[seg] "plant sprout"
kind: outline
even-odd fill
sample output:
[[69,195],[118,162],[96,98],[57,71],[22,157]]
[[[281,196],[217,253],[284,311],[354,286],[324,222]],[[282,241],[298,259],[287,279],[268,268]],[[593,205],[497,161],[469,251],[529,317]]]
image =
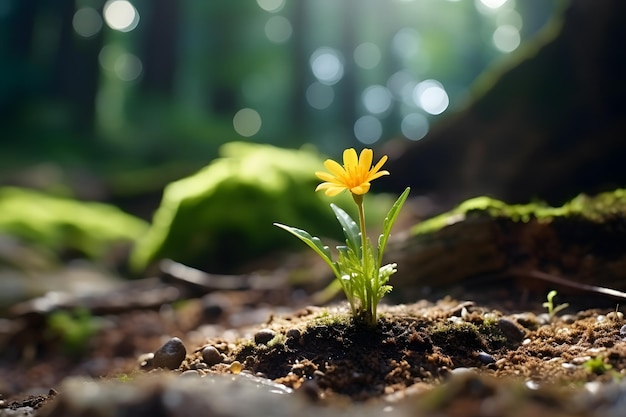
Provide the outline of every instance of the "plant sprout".
[[565,303],[554,306],[554,298],[557,294],[557,290],[551,290],[547,295],[547,301],[541,305],[548,310],[549,320],[553,320],[557,313],[566,308],[569,307],[569,303]]
[[354,318],[373,326],[377,323],[377,307],[380,301],[392,288],[388,283],[390,276],[396,272],[397,265],[393,263],[382,265],[383,255],[391,230],[410,191],[408,186],[390,209],[383,223],[383,228],[375,249],[367,236],[365,222],[365,213],[363,205],[364,196],[370,189],[371,181],[389,173],[385,170],[380,171],[388,156],[383,156],[377,164],[372,167],[373,153],[372,149],[363,149],[359,157],[352,147],[343,151],[343,166],[337,162],[329,159],[323,163],[329,172],[316,172],[317,177],[324,181],[318,185],[315,191],[324,190],[327,196],[335,196],[348,189],[358,209],[359,220],[358,224],[342,209],[333,204],[330,205],[343,230],[346,240],[346,246],[337,246],[338,260],[333,260],[329,247],[324,245],[320,239],[303,230],[277,223],[275,225],[293,234],[309,246],[329,265],[347,297]]

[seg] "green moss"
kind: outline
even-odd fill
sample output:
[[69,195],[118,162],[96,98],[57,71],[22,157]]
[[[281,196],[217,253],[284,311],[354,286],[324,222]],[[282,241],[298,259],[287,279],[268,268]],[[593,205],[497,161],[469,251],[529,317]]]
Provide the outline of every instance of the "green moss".
[[133,242],[144,234],[148,226],[145,222],[109,205],[91,202],[82,202],[70,199],[57,197],[31,190],[4,186],[0,191],[0,233],[7,234],[57,253],[69,251],[80,253],[90,258],[96,259],[104,255],[113,244],[123,242]]
[[459,322],[442,323],[434,327],[431,331],[431,338],[434,344],[440,346],[449,353],[452,353],[459,349],[467,350],[470,349],[475,351],[486,349],[488,345],[486,338],[480,332],[477,326],[468,322],[461,321]]
[[346,194],[332,200],[314,191],[318,181],[313,172],[323,169],[323,159],[311,149],[292,150],[257,144],[234,142],[223,146],[220,151],[220,157],[197,173],[168,185],[164,191],[163,199],[154,217],[152,227],[136,247],[131,258],[133,269],[140,271],[159,259],[170,258],[188,265],[217,272],[225,272],[245,261],[281,248],[302,248],[302,244],[288,234],[272,225],[275,221],[308,230],[319,236],[341,237],[341,230],[329,206],[330,202],[345,205],[350,202]]
[[560,207],[553,207],[540,203],[532,203],[521,205],[510,205],[498,200],[483,196],[467,200],[452,210],[416,225],[410,230],[413,235],[432,233],[446,226],[463,220],[469,216],[488,216],[494,218],[506,218],[516,222],[527,222],[531,220],[549,221],[555,218],[581,218],[593,222],[601,222],[613,217],[626,215],[626,189],[617,189],[617,190],[600,194],[592,197],[582,194]]

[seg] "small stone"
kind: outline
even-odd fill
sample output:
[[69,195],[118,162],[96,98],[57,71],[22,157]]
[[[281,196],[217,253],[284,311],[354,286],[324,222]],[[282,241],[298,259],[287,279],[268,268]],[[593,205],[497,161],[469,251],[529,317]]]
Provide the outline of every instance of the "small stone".
[[196,370],[187,370],[180,374],[180,377],[188,378],[191,377],[200,377],[200,373]]
[[623,325],[620,329],[620,336],[625,337],[626,337],[626,325]]
[[151,364],[156,368],[164,368],[174,370],[178,368],[186,357],[186,349],[182,341],[179,338],[175,337],[168,341],[154,352],[154,357]]
[[276,336],[276,332],[270,329],[261,329],[254,335],[254,339],[256,344],[266,344],[270,341]]
[[242,364],[238,361],[234,361],[230,364],[229,369],[233,374],[238,374],[242,371],[243,367]]
[[463,367],[457,367],[459,368],[455,368],[449,371],[449,374],[454,375],[465,375],[470,374],[474,372],[471,368]]
[[494,363],[496,362],[495,358],[491,355],[485,352],[484,352],[480,351],[482,352],[478,352],[477,356],[481,363],[485,364],[489,364]]
[[501,318],[497,321],[496,326],[502,333],[506,338],[509,341],[516,344],[522,343],[525,336],[525,332],[514,322],[505,318]]
[[524,384],[528,389],[534,391],[539,390],[541,386],[540,385],[538,382],[531,380],[527,380]]
[[293,328],[295,329],[290,329],[286,332],[286,336],[288,340],[299,340],[300,336],[301,338],[301,334],[300,330]]
[[206,363],[202,362],[199,362],[195,363],[190,366],[190,369],[199,370],[204,370],[209,368],[209,367]]
[[213,346],[206,346],[202,351],[202,357],[205,363],[210,366],[220,363],[223,359],[219,351]]
[[215,323],[219,321],[226,313],[228,311],[228,307],[231,303],[229,299],[222,294],[215,292],[217,293],[212,293],[205,296],[201,299],[201,305],[203,317],[204,320],[210,323]]
[[607,318],[612,320],[619,321],[623,320],[624,316],[625,315],[621,312],[617,311],[612,311],[614,312],[610,312],[607,314]]

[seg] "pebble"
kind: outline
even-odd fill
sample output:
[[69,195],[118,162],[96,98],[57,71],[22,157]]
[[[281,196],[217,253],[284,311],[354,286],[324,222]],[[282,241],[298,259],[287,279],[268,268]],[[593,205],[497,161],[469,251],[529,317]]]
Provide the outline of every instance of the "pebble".
[[524,384],[528,389],[534,391],[539,390],[541,386],[540,385],[538,382],[531,380],[527,380]]
[[522,343],[525,337],[525,333],[516,323],[511,320],[505,318],[501,318],[497,321],[496,326],[502,333],[506,338],[509,341],[517,344]]
[[470,374],[475,372],[472,368],[462,367],[451,369],[449,373],[453,375],[463,375]]
[[200,377],[200,373],[196,370],[187,370],[180,374],[180,377],[188,378],[191,377]]
[[152,365],[156,368],[164,368],[174,370],[178,368],[186,357],[186,349],[181,339],[174,337],[169,340],[163,345],[155,351],[153,360],[152,361]]
[[513,316],[517,322],[519,324],[525,328],[533,330],[537,328],[541,324],[539,318],[534,314],[529,312],[527,313],[520,313]]
[[238,374],[242,371],[243,367],[242,364],[238,361],[234,361],[230,364],[229,369],[233,374]]
[[607,318],[613,320],[620,321],[624,319],[624,315],[623,313],[618,311],[613,311],[615,312],[610,312],[607,314]]
[[287,331],[286,336],[288,340],[297,341],[299,341],[301,334],[300,330],[294,328]]
[[213,346],[206,346],[202,351],[202,357],[205,363],[210,366],[220,363],[223,359],[219,351]]
[[620,336],[625,337],[626,337],[626,325],[623,325],[620,329],[619,334],[620,332]]
[[201,305],[203,317],[206,321],[210,323],[214,323],[218,322],[222,318],[223,318],[230,304],[230,300],[226,297],[220,293],[212,293],[205,296],[201,299]]
[[254,339],[256,344],[266,344],[270,341],[276,336],[276,332],[270,329],[261,329],[254,335]]
[[491,355],[485,352],[484,352],[480,351],[482,352],[478,352],[477,356],[481,363],[485,364],[489,364],[494,363],[496,362],[495,358]]

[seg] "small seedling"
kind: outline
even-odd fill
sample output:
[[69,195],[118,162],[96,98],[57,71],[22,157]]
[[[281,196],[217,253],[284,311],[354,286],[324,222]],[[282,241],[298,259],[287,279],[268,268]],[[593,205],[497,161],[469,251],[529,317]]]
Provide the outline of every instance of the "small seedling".
[[557,290],[551,290],[547,295],[547,301],[542,304],[543,308],[547,308],[549,317],[551,321],[555,318],[558,313],[568,307],[569,307],[569,303],[564,303],[554,306],[554,298],[557,294]]
[[384,155],[376,165],[372,167],[373,155],[372,149],[364,149],[358,157],[354,148],[344,150],[342,167],[338,162],[328,159],[323,164],[329,172],[316,172],[317,177],[324,181],[316,187],[316,191],[324,190],[327,196],[335,196],[346,190],[350,192],[357,207],[359,216],[358,224],[345,211],[331,203],[331,207],[343,229],[347,245],[337,247],[338,259],[334,261],[328,246],[324,245],[320,239],[303,230],[277,223],[274,224],[298,237],[312,249],[329,265],[347,297],[354,318],[373,326],[377,323],[377,305],[386,293],[390,292],[392,287],[387,284],[391,275],[395,273],[397,264],[393,263],[382,265],[383,255],[392,227],[409,193],[408,186],[392,207],[384,221],[382,234],[378,238],[377,247],[373,246],[367,236],[365,224],[365,216],[363,202],[364,196],[369,190],[371,181],[389,173],[381,168],[388,158]]
[[609,364],[604,362],[604,360],[601,356],[597,356],[594,358],[592,358],[583,363],[583,366],[587,372],[599,375],[603,374],[612,369],[612,366]]

